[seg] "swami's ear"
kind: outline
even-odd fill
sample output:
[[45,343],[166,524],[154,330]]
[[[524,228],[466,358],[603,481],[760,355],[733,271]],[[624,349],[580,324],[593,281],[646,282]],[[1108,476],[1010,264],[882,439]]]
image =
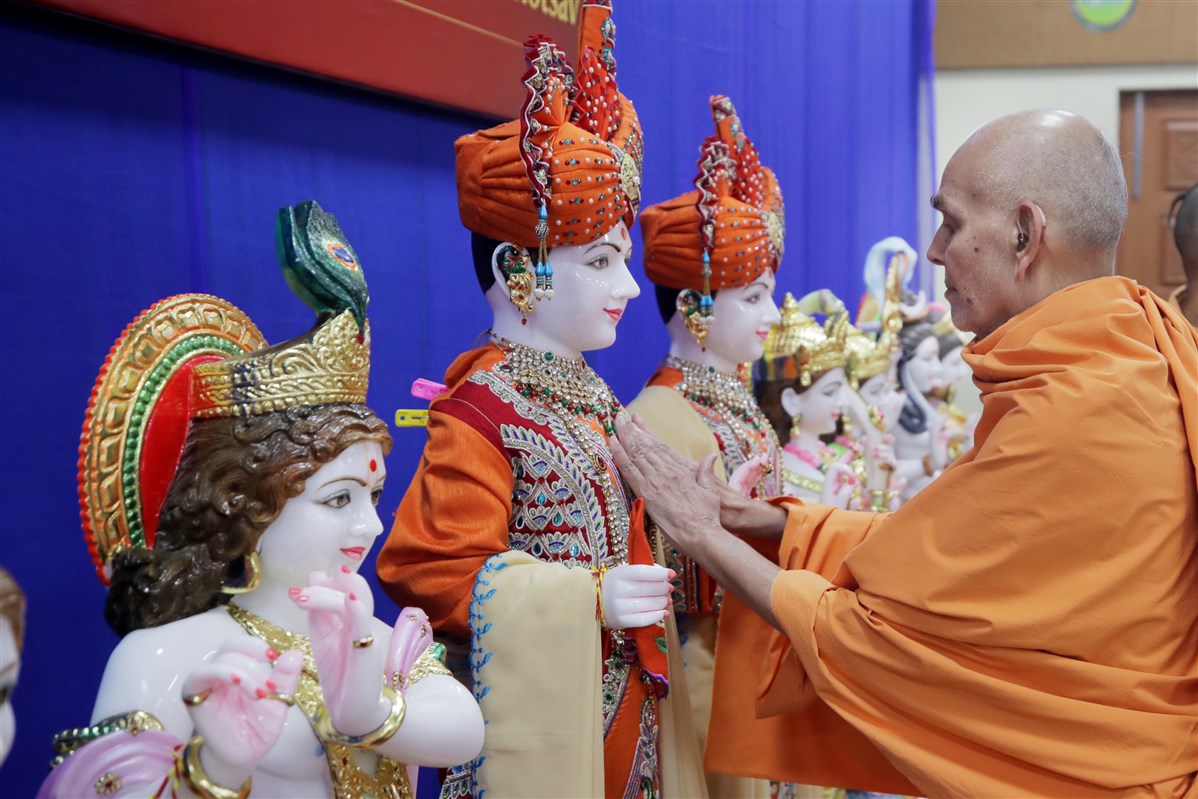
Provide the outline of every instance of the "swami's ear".
[[1025,200],[1019,204],[1016,213],[1014,252],[1017,263],[1016,280],[1027,279],[1029,271],[1045,243],[1044,238],[1047,226],[1045,213],[1037,203]]

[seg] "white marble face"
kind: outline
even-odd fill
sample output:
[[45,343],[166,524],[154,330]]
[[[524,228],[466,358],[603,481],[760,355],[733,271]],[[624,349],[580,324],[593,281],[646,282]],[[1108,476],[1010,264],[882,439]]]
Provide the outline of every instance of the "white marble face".
[[904,385],[909,390],[917,390],[922,394],[927,395],[944,384],[943,374],[939,354],[939,344],[935,336],[928,336],[919,343],[913,356],[905,365]]
[[898,388],[893,368],[863,382],[860,386],[858,392],[867,405],[877,408],[882,415],[886,432],[890,430],[897,422],[906,399],[906,392]]
[[733,366],[762,358],[765,339],[771,327],[781,319],[773,296],[775,280],[772,268],[768,270],[747,286],[721,289],[716,292],[712,309],[712,319],[706,339],[706,348],[723,363]]
[[7,618],[0,617],[0,765],[4,762],[11,748],[15,735],[15,718],[11,702],[11,695],[17,681],[20,664],[20,658],[17,648],[15,633],[10,622]]
[[333,460],[319,468],[307,481],[301,494],[288,500],[277,518],[264,532],[259,541],[263,580],[290,586],[306,586],[312,571],[331,573],[342,566],[358,571],[376,538],[384,530],[376,508],[386,475],[382,449],[377,441],[362,441],[351,445]]
[[962,357],[963,347],[955,347],[941,359],[942,378],[944,386],[952,386],[957,385],[971,375],[971,370]]
[[847,411],[849,398],[844,369],[838,366],[819,375],[807,389],[800,394],[792,389],[786,389],[782,394],[782,407],[792,419],[801,415],[799,427],[802,432],[817,436],[835,431],[837,419]]
[[536,302],[521,336],[522,343],[569,357],[589,351],[607,348],[615,342],[617,327],[629,301],[641,293],[628,268],[632,245],[627,227],[622,220],[603,237],[587,245],[555,247],[549,250],[548,257],[553,270],[553,298]]

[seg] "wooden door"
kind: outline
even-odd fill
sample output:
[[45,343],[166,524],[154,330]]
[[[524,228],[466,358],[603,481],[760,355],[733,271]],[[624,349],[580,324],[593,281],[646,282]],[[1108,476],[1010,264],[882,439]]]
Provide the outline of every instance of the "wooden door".
[[1117,273],[1134,279],[1164,297],[1186,281],[1180,258],[1174,243],[1168,217],[1169,207],[1175,197],[1198,182],[1198,90],[1161,90],[1157,91],[1124,91],[1120,93],[1120,146],[1129,193],[1129,215],[1117,252]]

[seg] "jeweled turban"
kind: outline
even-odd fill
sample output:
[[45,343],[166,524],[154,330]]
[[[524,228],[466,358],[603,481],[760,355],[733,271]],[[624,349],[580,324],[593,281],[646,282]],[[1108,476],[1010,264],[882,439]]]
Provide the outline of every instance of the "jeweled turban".
[[711,270],[710,289],[747,286],[768,268],[777,271],[783,251],[785,226],[782,195],[773,171],[761,165],[757,150],[745,134],[735,108],[729,98],[716,95],[710,100],[717,133],[703,142],[695,190],[645,209],[641,217],[646,274],[653,283],[666,288],[703,290],[703,253],[708,252]]
[[589,244],[609,231],[622,219],[631,227],[639,207],[643,142],[634,107],[617,89],[610,0],[586,0],[582,7],[578,69],[572,69],[554,42],[539,35],[525,41],[528,68],[523,79],[527,92],[519,119],[461,137],[455,143],[459,213],[464,226],[481,235],[531,248],[541,243],[536,230],[543,213],[547,226],[545,241],[548,247]]

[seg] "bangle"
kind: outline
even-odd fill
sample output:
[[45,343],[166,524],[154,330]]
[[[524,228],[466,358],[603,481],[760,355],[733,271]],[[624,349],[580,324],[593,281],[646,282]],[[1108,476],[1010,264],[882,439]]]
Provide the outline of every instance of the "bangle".
[[247,778],[238,791],[218,785],[211,780],[204,769],[200,757],[200,749],[204,742],[203,736],[195,736],[184,748],[179,758],[179,769],[187,784],[196,795],[202,799],[248,799],[252,785],[252,776]]
[[334,728],[326,708],[322,708],[318,714],[310,718],[313,729],[319,738],[326,742],[364,749],[373,749],[386,742],[398,731],[404,720],[406,708],[403,696],[389,685],[382,685],[382,694],[388,698],[392,706],[390,714],[375,730],[359,735],[346,735],[339,732]]
[[593,571],[596,581],[595,585],[597,602],[596,603],[596,618],[599,622],[602,629],[607,627],[603,606],[602,589],[603,579],[607,571],[606,566],[602,565]]

